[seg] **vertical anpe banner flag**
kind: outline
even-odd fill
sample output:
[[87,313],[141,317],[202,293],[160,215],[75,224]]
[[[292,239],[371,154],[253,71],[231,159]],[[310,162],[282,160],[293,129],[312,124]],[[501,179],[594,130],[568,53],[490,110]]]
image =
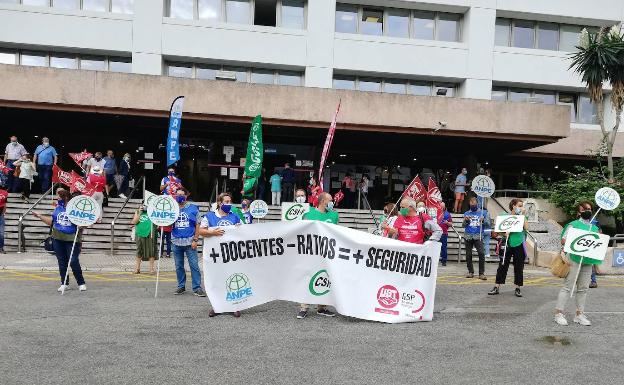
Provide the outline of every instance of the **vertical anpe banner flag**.
[[203,250],[204,284],[211,304],[216,312],[230,312],[247,309],[274,300],[284,300],[298,303],[333,305],[339,314],[358,318],[389,323],[424,321],[432,321],[433,315],[440,242],[429,242],[419,245],[381,237],[341,226],[316,221],[296,220],[298,221],[264,223],[225,228],[224,236],[204,238]]
[[331,122],[329,131],[324,145],[319,167],[318,181],[318,185],[322,187],[323,185],[323,181],[322,177],[325,163],[329,154],[329,153],[335,132],[337,123],[337,117],[340,110],[341,105],[341,101],[340,99],[333,118]]
[[262,123],[262,118],[260,114],[254,118],[252,123],[249,136],[245,167],[245,174],[247,178],[255,177],[256,178],[260,177],[262,169],[263,157],[264,151],[263,146]]
[[166,151],[167,155],[167,167],[168,167],[175,163],[180,159],[179,148],[180,129],[181,125],[184,100],[184,96],[178,96],[172,103],[170,111],[170,118]]

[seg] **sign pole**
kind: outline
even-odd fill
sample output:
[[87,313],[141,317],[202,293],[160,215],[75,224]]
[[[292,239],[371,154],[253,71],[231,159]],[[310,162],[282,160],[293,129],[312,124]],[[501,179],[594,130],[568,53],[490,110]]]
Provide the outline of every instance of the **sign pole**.
[[582,255],[580,260],[579,267],[576,272],[574,281],[572,289],[570,294],[570,298],[572,298],[574,296],[574,292],[576,288],[577,284],[576,283],[580,274],[580,272],[584,258]]
[[62,283],[63,287],[61,294],[64,295],[65,290],[67,281],[68,279],[71,262],[75,248],[76,243],[78,235],[80,231],[80,226],[78,226],[77,229],[76,234],[74,238],[70,254],[66,272],[64,279]]
[[601,210],[600,206],[598,209],[592,218],[591,217],[590,224],[590,231],[591,229],[591,225],[592,223],[595,219]]
[[163,242],[164,229],[161,227],[160,235],[160,239],[158,255],[157,269],[155,293],[154,298],[157,298],[158,290],[159,278],[160,266],[160,262],[162,254]]

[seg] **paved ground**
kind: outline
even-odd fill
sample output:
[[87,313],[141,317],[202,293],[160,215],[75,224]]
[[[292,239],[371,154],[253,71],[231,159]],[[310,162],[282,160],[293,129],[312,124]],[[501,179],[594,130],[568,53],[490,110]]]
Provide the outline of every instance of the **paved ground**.
[[[44,254],[8,254],[0,256],[0,294],[0,384],[160,384],[211,383],[286,384],[300,383],[379,384],[427,383],[432,384],[614,384],[621,383],[624,373],[624,281],[621,277],[600,277],[600,288],[590,291],[587,312],[594,323],[593,327],[558,327],[552,320],[552,310],[560,282],[542,269],[527,268],[525,298],[515,298],[509,286],[498,298],[485,295],[493,283],[462,278],[464,267],[454,263],[440,269],[434,322],[391,325],[340,317],[328,319],[313,315],[304,320],[295,320],[296,304],[275,302],[246,311],[239,320],[227,315],[208,319],[209,301],[191,295],[173,296],[175,278],[166,259],[159,299],[153,299],[154,277],[144,274],[138,276],[121,271],[131,264],[131,259],[86,255],[82,263],[91,269],[86,274],[89,291],[82,293],[72,289],[62,297],[56,292],[59,280],[54,258]],[[488,264],[488,272],[493,273],[496,266]]]

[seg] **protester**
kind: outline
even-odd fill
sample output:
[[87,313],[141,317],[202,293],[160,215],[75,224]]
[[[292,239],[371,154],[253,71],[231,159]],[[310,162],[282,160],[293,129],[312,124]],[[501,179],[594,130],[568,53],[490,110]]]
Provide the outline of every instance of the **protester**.
[[152,223],[148,216],[146,207],[142,204],[135,213],[131,223],[135,226],[136,244],[137,250],[134,274],[140,274],[141,272],[140,266],[142,261],[149,261],[150,274],[155,274],[154,262],[157,257],[157,251],[158,235],[156,227]]
[[130,161],[131,157],[129,153],[125,153],[122,160],[119,165],[119,173],[123,178],[119,191],[119,197],[123,199],[127,199],[126,193],[128,192],[129,186],[131,167]]
[[7,167],[9,167],[12,171],[8,172],[7,190],[10,192],[16,193],[21,191],[21,182],[19,178],[15,175],[13,171],[16,167],[14,166],[14,162],[22,158],[22,156],[28,153],[23,145],[19,143],[16,136],[10,136],[10,143],[6,147],[4,157],[4,161]]
[[366,210],[370,209],[370,207],[368,203],[368,197],[369,179],[368,175],[364,174],[363,175],[360,182],[358,187],[361,194],[361,207]]
[[162,254],[165,250],[166,247],[166,252],[165,257],[167,258],[171,258],[171,253],[172,245],[171,238],[172,226],[165,226],[159,228],[162,229],[163,233],[163,242],[161,246],[161,252]]
[[107,156],[103,158],[104,164],[103,168],[106,178],[106,193],[108,197],[110,197],[112,188],[115,184],[115,176],[118,175],[118,170],[116,160],[114,157],[114,154],[112,150],[107,150]]
[[483,226],[483,238],[484,256],[486,259],[490,258],[490,253],[491,249],[490,245],[492,229],[491,227],[492,223],[488,210],[485,208],[483,208],[484,221]]
[[0,254],[5,254],[4,245],[4,236],[5,222],[6,206],[8,198],[8,191],[2,186],[0,186]]
[[466,260],[468,271],[466,278],[474,278],[474,270],[472,260],[472,250],[473,246],[477,250],[479,261],[479,279],[483,280],[487,280],[485,273],[485,261],[484,248],[482,238],[482,225],[486,225],[489,226],[489,219],[484,213],[484,211],[479,209],[476,198],[472,197],[469,202],[470,206],[470,210],[464,213],[464,218],[463,225],[465,228],[464,236],[466,252]]
[[354,208],[355,198],[356,185],[356,181],[352,177],[350,172],[347,172],[345,176],[342,181],[342,185],[345,196],[344,203],[344,207],[349,209]]
[[[575,288],[574,294],[576,305],[576,314],[573,320],[574,322],[584,326],[590,326],[591,322],[586,316],[584,312],[587,293],[591,279],[592,269],[595,265],[600,265],[602,261],[589,258],[582,258],[581,256],[573,254],[568,254],[570,270],[559,293],[555,311],[554,321],[561,326],[567,326],[568,322],[564,314],[565,307],[567,302],[570,297],[570,292]],[[591,202],[584,201],[578,204],[577,209],[579,218],[567,224],[563,230],[562,234],[561,245],[565,244],[566,236],[571,228],[595,232],[599,232],[599,228],[590,222],[593,215],[593,206]]]
[[255,194],[256,199],[265,200],[266,183],[267,183],[266,173],[266,169],[262,167],[262,171],[259,178],[258,178],[256,191]]
[[[337,212],[333,210],[334,204],[332,196],[329,193],[323,192],[319,196],[319,201],[316,208],[311,207],[309,211],[303,215],[303,220],[310,220],[336,224],[337,225],[339,220],[339,216]],[[317,305],[317,314],[329,317],[334,317],[335,313],[327,309],[325,305]],[[307,316],[310,305],[308,304],[300,304],[300,310],[296,317],[301,320]]]
[[442,229],[426,212],[425,204],[421,201],[417,202],[412,198],[406,197],[401,200],[400,205],[399,215],[392,227],[386,225],[384,228],[390,234],[396,236],[398,240],[418,244],[424,244],[427,232],[431,232],[430,240],[435,241],[439,241],[442,235]]
[[295,178],[295,174],[293,169],[291,168],[289,163],[285,163],[284,169],[282,170],[281,174],[283,186],[282,187],[283,192],[282,201],[289,202],[293,202],[293,193]]
[[441,248],[440,259],[442,266],[446,266],[448,258],[448,232],[449,228],[453,226],[452,217],[450,213],[446,209],[446,205],[443,201],[440,204],[440,210],[442,214],[439,218],[439,225],[442,230],[442,235],[440,239],[441,244]]
[[[302,189],[300,188],[295,191],[295,202],[300,203],[306,203],[306,192]],[[317,202],[318,200],[318,195],[317,197]]]
[[92,196],[101,207],[103,206],[104,198],[104,194],[103,194],[106,184],[106,178],[103,174],[102,170],[100,166],[97,164],[90,168],[90,173],[87,178],[87,183],[93,186],[94,192]]
[[[226,192],[219,195],[217,199],[217,209],[214,211],[210,211],[201,218],[201,222],[199,226],[199,235],[204,237],[221,236],[226,232],[225,228],[242,224],[241,223],[240,218],[232,212],[232,195]],[[209,317],[214,317],[216,314],[212,308],[209,312]],[[209,258],[207,248],[204,248],[204,258]],[[236,317],[240,317],[240,311],[237,311],[232,314]]]
[[180,209],[180,213],[176,221],[173,225],[172,234],[173,252],[178,286],[174,294],[178,295],[185,293],[186,275],[184,265],[184,257],[186,256],[191,271],[192,285],[192,289],[195,295],[201,297],[207,296],[201,286],[201,273],[199,269],[197,249],[199,238],[198,232],[201,218],[198,206],[187,202],[188,191],[183,188],[179,188],[176,193],[175,198],[179,205]]
[[243,217],[243,223],[248,224],[252,224],[253,222],[253,217],[250,212],[249,210],[250,202],[248,199],[244,199],[241,203],[241,210]]
[[[528,222],[525,217],[524,226],[524,231],[520,232],[510,233],[507,236],[507,246],[505,250],[504,259],[500,262],[497,270],[495,287],[487,294],[492,295],[499,295],[500,284],[505,284],[507,274],[512,257],[513,259],[514,271],[515,297],[522,297],[521,288],[523,285],[523,271],[526,254],[524,248],[524,243],[528,226]],[[515,198],[509,202],[510,212],[514,215],[524,215],[524,205],[522,200]]]
[[174,167],[170,166],[168,170],[167,176],[163,177],[161,181],[160,188],[160,192],[164,195],[175,195],[177,190],[182,187],[182,181],[176,175],[176,171]]
[[393,203],[389,202],[384,205],[383,214],[379,218],[379,227],[382,231],[382,236],[387,237],[394,237],[389,234],[388,228],[393,228],[395,222],[398,217],[398,206]]
[[318,185],[318,182],[315,177],[311,177],[309,181],[309,184],[307,188],[308,202],[311,206],[315,207],[318,203],[318,197],[319,195],[322,191],[322,187]]
[[21,158],[13,163],[17,170],[19,170],[18,178],[20,179],[22,188],[22,192],[21,199],[27,203],[29,203],[29,199],[33,182],[34,184],[34,178],[37,174],[37,172],[34,164],[31,160],[29,154],[24,154]]
[[85,170],[87,175],[91,174],[93,168],[97,166],[102,170],[104,170],[105,162],[102,156],[102,152],[96,152],[95,155],[87,160],[86,166]]
[[42,144],[38,146],[35,150],[33,162],[36,164],[37,171],[39,178],[42,193],[47,192],[51,185],[53,166],[57,164],[58,156],[56,149],[50,145],[49,139],[46,137],[42,137]]
[[463,167],[461,173],[457,175],[455,182],[455,189],[454,187],[455,196],[454,213],[460,213],[462,209],[463,202],[466,194],[466,186],[468,186],[467,181],[467,169]]
[[[69,277],[64,282],[67,271],[67,267],[70,262],[70,254],[71,256],[71,269],[79,287],[79,291],[86,291],[86,285],[79,260],[79,256],[81,249],[81,243],[82,231],[70,221],[66,212],[66,207],[71,197],[70,193],[66,189],[59,188],[57,191],[57,205],[51,216],[45,216],[33,211],[31,214],[52,228],[51,236],[55,254],[57,258],[61,280],[61,285],[58,289],[59,292],[70,290]],[[74,248],[72,255],[72,247],[75,239],[77,239]]]
[[269,181],[271,185],[272,205],[279,205],[281,204],[282,178],[278,172],[275,168],[274,174],[270,177]]

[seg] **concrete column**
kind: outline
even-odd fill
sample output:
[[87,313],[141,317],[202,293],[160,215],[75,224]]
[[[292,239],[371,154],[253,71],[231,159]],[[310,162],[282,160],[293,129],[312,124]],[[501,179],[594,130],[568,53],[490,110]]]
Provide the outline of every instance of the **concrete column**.
[[315,0],[307,2],[307,29],[308,33],[307,48],[307,59],[305,77],[305,87],[332,88],[333,66],[333,55],[335,20],[335,14],[336,2],[333,0]]
[[163,75],[162,46],[162,29],[163,7],[155,5],[153,0],[134,0],[134,13],[132,43],[132,72],[141,74]]
[[475,0],[472,6],[464,16],[463,23],[463,42],[466,43],[469,49],[468,53],[467,78],[460,88],[459,93],[461,97],[479,99],[491,99],[492,76],[493,70],[493,53],[495,33],[496,5],[496,0]]

